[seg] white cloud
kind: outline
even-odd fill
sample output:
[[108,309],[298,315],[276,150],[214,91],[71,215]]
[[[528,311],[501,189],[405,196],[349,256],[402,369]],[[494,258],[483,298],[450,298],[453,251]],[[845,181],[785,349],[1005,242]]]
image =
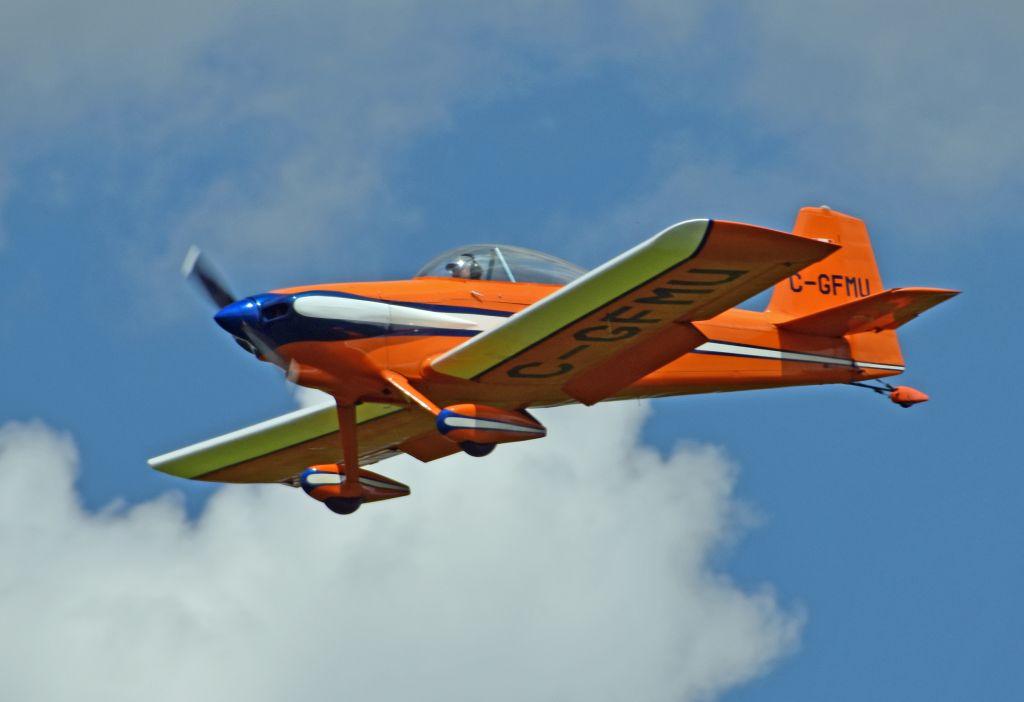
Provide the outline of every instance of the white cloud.
[[[586,3],[571,1],[559,3],[528,3],[511,6],[462,2],[432,3],[313,5],[313,10],[285,18],[247,7],[235,30],[212,55],[230,55],[230,62],[211,61],[209,82],[223,86],[225,108],[242,129],[254,128],[260,153],[253,163],[232,168],[209,187],[176,225],[171,247],[176,251],[192,240],[207,241],[244,258],[274,262],[276,266],[309,261],[310,250],[335,252],[353,261],[381,255],[378,238],[382,232],[399,241],[418,221],[413,203],[393,202],[389,187],[401,154],[418,136],[448,127],[459,109],[524,96],[546,83],[583,74],[606,61],[641,61],[691,33],[700,9],[680,10],[658,2],[611,3],[600,13]],[[431,178],[428,163],[422,178]]]
[[768,588],[745,592],[711,567],[708,557],[736,537],[744,512],[731,495],[735,469],[715,449],[684,447],[665,460],[637,442],[645,410],[625,404],[545,412],[553,436],[543,441],[500,448],[490,459],[453,458],[429,465],[394,459],[381,469],[413,485],[412,497],[366,507],[351,518],[338,518],[299,492],[276,486],[227,488],[215,494],[196,523],[189,523],[174,496],[94,514],[82,511],[73,484],[77,460],[72,441],[41,425],[12,423],[0,428],[0,549],[5,562],[1,575],[0,695],[7,699],[310,699],[314,694],[385,700],[430,699],[704,700],[760,674],[796,645],[802,616],[781,609]]
[[769,124],[799,138],[798,145],[805,159],[820,166],[819,175],[838,182],[847,181],[869,180],[885,188],[923,189],[934,193],[972,196],[996,187],[1009,176],[1019,177],[1018,166],[1024,153],[1024,139],[1018,126],[1024,98],[1014,89],[1016,68],[1024,59],[1024,44],[1019,40],[1024,6],[997,0],[963,3],[905,2],[809,3],[802,0],[787,0],[775,3],[748,3],[756,29],[750,65],[741,73],[738,98]]
[[[658,214],[655,230],[682,216],[747,212],[751,220],[781,226],[798,205],[824,201],[857,214],[903,212],[913,230],[933,237],[937,226],[955,232],[984,206],[976,198],[1000,189],[1012,194],[1024,148],[1016,123],[1024,103],[1008,86],[1020,58],[1018,6],[993,0],[968,6],[909,3],[751,3],[724,10],[710,3],[674,3],[655,0],[603,3],[599,12],[582,0],[507,5],[464,2],[344,3],[306,2],[288,9],[257,1],[164,5],[108,0],[90,4],[58,1],[4,3],[0,19],[11,39],[0,46],[0,97],[9,108],[0,115],[0,159],[10,172],[64,144],[99,143],[116,165],[109,170],[142,173],[111,184],[126,226],[115,233],[123,271],[141,286],[164,290],[188,244],[197,241],[242,277],[272,265],[278,278],[345,277],[379,263],[382,235],[398,247],[417,230],[419,203],[398,201],[391,188],[415,139],[457,123],[463,109],[524,98],[550,82],[574,85],[612,68],[651,106],[678,116],[681,137],[659,133],[647,175],[648,192],[632,201],[595,203],[594,220],[620,216],[629,223]],[[569,225],[548,227],[560,233],[591,231],[575,212]]]
[[[444,127],[458,108],[526,94],[540,84],[593,69],[607,61],[642,61],[690,35],[700,15],[699,5],[687,10],[662,2],[610,3],[598,13],[587,2],[523,3],[513,7],[464,2],[343,3],[305,2],[287,9],[260,1],[166,6],[103,0],[84,10],[75,2],[59,0],[43,4],[17,1],[0,9],[0,21],[14,38],[0,47],[0,97],[13,108],[0,115],[0,155],[15,163],[27,162],[68,139],[103,144],[106,153],[120,154],[120,165],[146,174],[114,188],[128,210],[150,220],[135,225],[131,245],[152,250],[143,232],[159,233],[167,250],[165,268],[170,272],[192,240],[260,266],[272,262],[278,269],[308,265],[310,249],[355,257],[373,255],[375,236],[415,223],[416,213],[389,198],[389,178],[403,148],[423,132]],[[206,152],[218,154],[216,164],[196,166]]]
[[[933,246],[936,241],[962,240],[966,226],[974,238],[999,236],[1004,228],[978,224],[1013,203],[1021,186],[1024,133],[1016,126],[1024,109],[1024,94],[1013,90],[1015,68],[1024,61],[1024,43],[1020,39],[1024,5],[993,0],[974,3],[890,2],[827,3],[786,0],[774,3],[746,3],[721,12],[703,24],[701,52],[685,52],[685,43],[648,61],[635,63],[649,101],[683,116],[674,134],[660,133],[640,194],[593,213],[591,222],[563,222],[557,214],[549,227],[553,231],[581,231],[597,245],[632,231],[639,237],[684,217],[709,216],[738,219],[788,229],[798,207],[823,203],[865,218],[876,231],[908,238],[908,246]],[[685,119],[688,110],[699,110],[699,119]]]

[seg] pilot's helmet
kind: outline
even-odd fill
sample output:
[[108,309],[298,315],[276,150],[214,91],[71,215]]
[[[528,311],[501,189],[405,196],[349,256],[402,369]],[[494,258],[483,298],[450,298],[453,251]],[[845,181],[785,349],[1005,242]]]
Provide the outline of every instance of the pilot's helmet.
[[482,275],[482,266],[477,262],[472,254],[464,253],[455,261],[448,263],[445,267],[450,273],[452,277],[467,279],[480,279]]

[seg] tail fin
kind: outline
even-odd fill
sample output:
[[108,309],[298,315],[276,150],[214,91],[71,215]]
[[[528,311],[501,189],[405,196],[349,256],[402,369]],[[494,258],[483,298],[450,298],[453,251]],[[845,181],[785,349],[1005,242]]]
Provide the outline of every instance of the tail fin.
[[792,234],[796,236],[827,240],[843,247],[821,261],[808,267],[776,285],[767,310],[800,317],[881,292],[883,288],[866,227],[862,220],[824,207],[809,207],[800,209]]
[[860,377],[878,377],[901,372],[904,364],[895,329],[924,311],[956,295],[957,291],[928,288],[907,288],[884,291],[865,224],[855,217],[821,207],[800,209],[792,235],[827,240],[841,246],[839,250],[775,285],[767,311],[785,314],[791,318],[777,323],[780,331],[823,336],[845,338]]

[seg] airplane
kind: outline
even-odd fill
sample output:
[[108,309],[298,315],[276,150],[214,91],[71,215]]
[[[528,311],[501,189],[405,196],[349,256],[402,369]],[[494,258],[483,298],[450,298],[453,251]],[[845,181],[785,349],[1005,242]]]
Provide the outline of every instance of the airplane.
[[[791,233],[731,221],[700,219],[679,222],[589,272],[558,258],[516,246],[487,244],[458,247],[433,258],[410,280],[324,284],[285,288],[237,299],[194,246],[182,267],[219,309],[214,319],[249,354],[281,368],[292,383],[328,392],[334,405],[303,409],[148,460],[152,468],[182,478],[229,483],[279,483],[299,488],[337,514],[352,514],[363,504],[409,495],[409,486],[364,468],[401,452],[427,463],[459,452],[482,458],[499,444],[542,438],[548,433],[528,409],[569,404],[843,382],[869,388],[905,408],[928,400],[928,395],[907,386],[894,387],[880,380],[905,371],[896,329],[959,291],[935,288],[883,288],[864,221],[823,206],[801,208]],[[773,289],[765,311],[738,309],[736,305],[769,288]]]

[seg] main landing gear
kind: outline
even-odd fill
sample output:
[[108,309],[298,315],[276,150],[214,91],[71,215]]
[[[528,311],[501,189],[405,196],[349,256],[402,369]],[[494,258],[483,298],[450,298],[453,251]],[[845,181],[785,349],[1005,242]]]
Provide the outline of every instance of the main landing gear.
[[[410,404],[416,405],[433,415],[438,432],[471,456],[482,457],[491,453],[497,444],[540,438],[546,435],[546,428],[524,410],[513,410],[470,403],[453,405],[442,409],[411,385],[405,377],[391,371],[382,371],[382,378],[403,395]],[[410,494],[408,486],[381,475],[360,468],[356,408],[354,403],[336,397],[339,434],[343,454],[341,463],[312,466],[302,473],[296,482],[310,496],[324,503],[328,509],[339,514],[350,514],[359,509],[361,504]]]
[[359,467],[359,455],[357,439],[357,424],[355,406],[339,404],[337,409],[343,456],[343,463],[317,465],[306,469],[298,478],[298,485],[310,496],[322,502],[334,513],[346,515],[355,512],[364,503],[404,496],[410,493],[409,487],[395,480]]

